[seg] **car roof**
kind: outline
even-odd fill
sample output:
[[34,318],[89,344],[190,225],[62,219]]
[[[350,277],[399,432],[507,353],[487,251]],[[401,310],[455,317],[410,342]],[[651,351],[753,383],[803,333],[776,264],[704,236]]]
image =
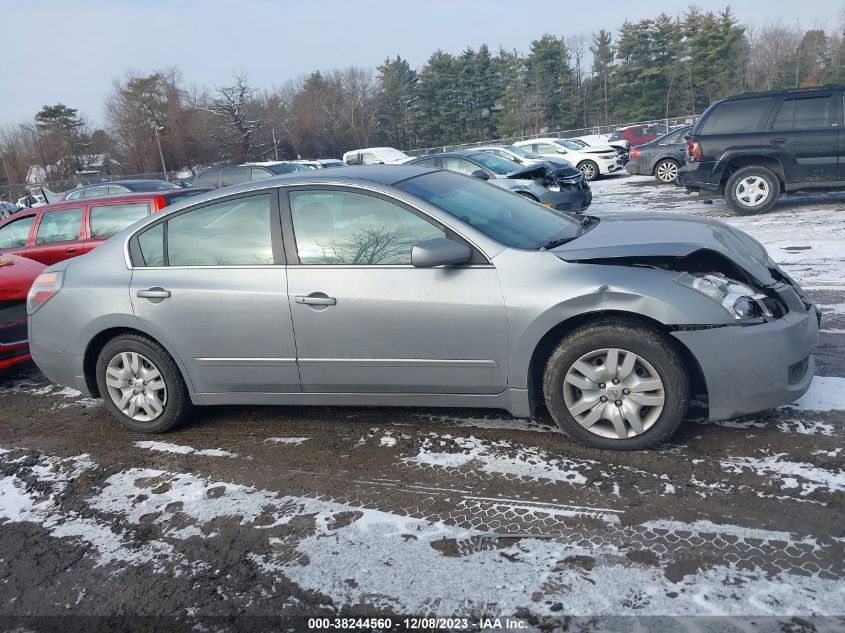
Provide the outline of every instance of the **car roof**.
[[845,85],[827,85],[804,88],[784,89],[761,92],[747,93],[727,97],[721,101],[735,101],[753,98],[770,97],[781,95],[799,94],[809,94],[823,92],[828,92],[834,90],[845,90]]
[[[145,200],[160,196],[167,197],[175,195],[180,192],[185,192],[186,188],[171,189],[155,191],[139,192],[131,192],[86,198],[80,198],[72,200],[67,200],[37,207],[32,208],[32,211],[50,211],[71,208],[76,208],[83,204],[109,202],[128,202],[140,200]],[[197,188],[197,190],[206,191],[211,189],[205,188]],[[193,189],[187,188],[188,191]]]
[[123,180],[107,181],[79,186],[69,191],[75,191],[97,187],[112,185],[134,185],[150,183],[168,182],[160,179],[125,179]]
[[427,154],[423,156],[417,157],[418,158],[445,157],[468,157],[476,155],[480,153],[484,153],[484,149],[477,149],[457,150],[446,152],[442,152],[431,154]]

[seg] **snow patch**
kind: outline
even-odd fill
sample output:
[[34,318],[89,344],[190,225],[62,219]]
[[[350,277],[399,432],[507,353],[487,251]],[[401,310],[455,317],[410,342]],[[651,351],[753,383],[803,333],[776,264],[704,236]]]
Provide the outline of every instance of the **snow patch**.
[[801,488],[800,496],[806,496],[819,489],[832,493],[845,491],[845,471],[840,470],[836,472],[817,467],[808,463],[788,461],[783,459],[788,454],[781,453],[760,458],[748,457],[736,457],[720,462],[722,468],[731,473],[740,473],[746,470],[765,477],[773,475],[782,477],[782,488]]
[[196,449],[192,447],[165,442],[155,441],[136,441],[134,446],[154,451],[170,453],[211,457],[225,457],[234,458],[239,456],[235,453],[219,449]]
[[822,411],[845,410],[845,378],[815,376],[808,391],[799,400],[788,406],[800,410]]
[[310,439],[311,438],[305,437],[270,437],[267,441],[275,443],[299,445]]

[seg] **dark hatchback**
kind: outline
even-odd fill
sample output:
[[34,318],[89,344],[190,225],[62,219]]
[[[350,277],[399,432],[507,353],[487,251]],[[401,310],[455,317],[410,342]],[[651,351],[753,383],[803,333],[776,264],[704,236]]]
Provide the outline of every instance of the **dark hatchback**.
[[464,150],[423,156],[405,164],[444,169],[471,176],[487,181],[494,185],[521,195],[551,208],[562,211],[583,212],[589,207],[592,201],[592,191],[580,171],[567,163],[543,161],[526,166],[488,151],[470,150]]

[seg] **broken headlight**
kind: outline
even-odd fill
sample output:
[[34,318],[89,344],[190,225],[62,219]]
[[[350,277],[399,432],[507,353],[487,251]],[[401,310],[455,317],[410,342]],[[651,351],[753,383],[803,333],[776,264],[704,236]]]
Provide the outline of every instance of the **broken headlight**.
[[762,319],[766,316],[771,317],[771,313],[763,302],[765,295],[742,283],[732,279],[718,275],[701,273],[683,273],[675,279],[676,283],[685,286],[703,294],[724,307],[726,311],[738,321],[750,321]]

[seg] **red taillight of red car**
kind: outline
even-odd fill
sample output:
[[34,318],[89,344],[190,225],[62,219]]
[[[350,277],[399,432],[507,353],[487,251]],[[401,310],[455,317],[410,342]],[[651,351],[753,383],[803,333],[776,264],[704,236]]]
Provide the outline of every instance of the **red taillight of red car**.
[[702,148],[700,142],[696,140],[690,140],[688,143],[688,153],[690,162],[700,161],[702,157]]
[[155,196],[153,203],[153,212],[159,211],[163,209],[167,206],[167,202],[163,196]]
[[631,148],[629,157],[632,158],[638,158],[640,155],[640,150],[636,148]]

